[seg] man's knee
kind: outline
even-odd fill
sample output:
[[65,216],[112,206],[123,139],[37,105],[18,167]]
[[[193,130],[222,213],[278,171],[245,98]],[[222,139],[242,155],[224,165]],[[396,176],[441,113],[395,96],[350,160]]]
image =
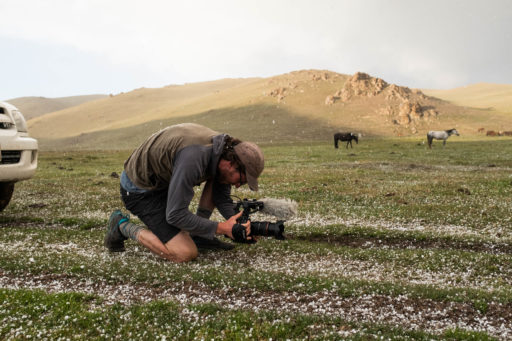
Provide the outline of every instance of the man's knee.
[[176,252],[172,252],[171,255],[171,260],[177,263],[182,263],[191,261],[197,258],[198,256],[198,251],[196,247],[193,248],[176,250]]
[[165,245],[168,251],[169,259],[173,261],[178,263],[187,262],[196,259],[198,256],[198,250],[195,244],[192,240],[188,234],[180,233],[172,239]]

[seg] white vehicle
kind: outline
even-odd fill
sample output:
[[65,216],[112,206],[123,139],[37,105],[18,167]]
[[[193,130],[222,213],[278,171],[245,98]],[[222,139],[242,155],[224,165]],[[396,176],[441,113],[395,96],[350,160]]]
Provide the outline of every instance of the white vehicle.
[[13,193],[15,182],[31,178],[35,173],[37,167],[38,147],[38,141],[29,137],[26,121],[20,111],[14,106],[5,102],[0,102],[0,212],[8,205]]

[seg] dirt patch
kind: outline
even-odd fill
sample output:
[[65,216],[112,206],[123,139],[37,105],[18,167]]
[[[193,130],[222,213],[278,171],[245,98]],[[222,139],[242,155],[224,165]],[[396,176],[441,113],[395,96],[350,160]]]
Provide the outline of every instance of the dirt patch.
[[292,234],[287,234],[288,239],[304,240],[310,242],[326,243],[338,246],[347,246],[355,248],[386,248],[409,249],[413,248],[420,249],[454,249],[475,252],[483,252],[493,254],[512,254],[512,245],[504,243],[485,243],[441,240],[431,239],[425,240],[397,238],[375,237],[338,236],[303,236],[305,235],[295,236]]
[[11,274],[0,271],[0,286],[4,288],[21,289],[39,289],[50,293],[67,292],[79,292],[101,296],[106,305],[142,303],[158,300],[170,300],[185,304],[213,303],[229,309],[242,309],[256,311],[275,311],[285,313],[293,312],[307,314],[333,316],[359,323],[371,322],[400,326],[405,329],[422,330],[437,334],[447,329],[462,328],[462,329],[485,332],[496,337],[508,339],[512,337],[512,304],[488,303],[487,313],[481,312],[468,303],[434,301],[429,299],[418,299],[405,296],[365,295],[354,297],[341,297],[333,289],[311,294],[292,292],[265,292],[249,289],[242,292],[233,288],[213,288],[197,283],[169,283],[168,287],[154,287],[138,284],[124,283],[114,284],[98,281],[86,280],[66,275],[46,274],[39,275],[25,274]]

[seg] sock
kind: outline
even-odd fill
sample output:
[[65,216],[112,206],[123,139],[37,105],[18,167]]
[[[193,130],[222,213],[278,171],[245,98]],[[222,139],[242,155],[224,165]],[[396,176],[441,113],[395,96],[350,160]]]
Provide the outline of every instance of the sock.
[[134,224],[128,221],[124,221],[126,222],[122,222],[119,226],[119,229],[122,235],[135,241],[138,241],[137,237],[138,237],[139,232],[144,228],[142,227]]
[[203,218],[209,219],[212,214],[212,211],[203,207],[198,206],[200,207],[197,208],[196,215]]

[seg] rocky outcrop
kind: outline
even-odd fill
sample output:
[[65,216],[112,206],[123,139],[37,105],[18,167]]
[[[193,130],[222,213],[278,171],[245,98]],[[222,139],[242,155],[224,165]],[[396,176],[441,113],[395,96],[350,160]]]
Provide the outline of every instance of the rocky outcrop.
[[317,74],[317,73],[312,74],[311,80],[312,79],[313,81],[317,81],[321,80],[325,81],[329,79],[329,74],[324,72],[324,73]]
[[433,109],[428,109],[417,102],[411,102],[408,100],[406,100],[399,105],[398,114],[398,120],[399,124],[406,125],[412,124],[413,126],[422,121],[426,121],[428,122],[437,117],[438,112]]
[[343,89],[341,89],[341,99],[344,101],[348,101],[354,97],[372,97],[377,95],[381,93],[383,89],[389,85],[383,80],[378,78],[371,77],[365,73],[357,72],[354,76],[347,80]]
[[365,73],[358,72],[349,78],[345,83],[342,89],[333,94],[328,96],[325,101],[325,105],[333,105],[339,101],[346,103],[350,103],[359,100],[374,98],[374,110],[379,114],[386,116],[388,122],[407,128],[413,133],[417,133],[417,125],[425,122],[429,122],[437,118],[439,114],[426,96],[420,90],[412,90],[408,88],[390,84],[379,78],[372,77]]
[[[347,76],[339,74],[334,72],[322,70],[302,70],[295,71],[268,79],[266,84],[266,88],[263,92],[263,96],[271,97],[284,104],[286,99],[298,99],[304,96],[316,96],[326,88],[330,88],[335,89],[340,88],[340,84],[343,84]],[[324,103],[332,104],[340,99],[332,98],[328,100],[326,98]]]
[[286,88],[284,87],[278,87],[280,88],[276,88],[270,91],[268,95],[277,98],[278,103],[279,102],[281,102],[285,97]]

